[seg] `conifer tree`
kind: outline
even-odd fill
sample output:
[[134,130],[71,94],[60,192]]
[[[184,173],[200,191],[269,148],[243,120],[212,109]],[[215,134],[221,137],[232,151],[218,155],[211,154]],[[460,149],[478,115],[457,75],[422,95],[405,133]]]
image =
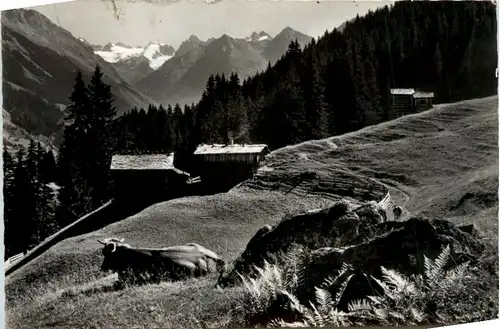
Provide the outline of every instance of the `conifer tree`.
[[164,107],[160,105],[154,122],[157,135],[158,143],[159,143],[158,147],[158,151],[162,153],[166,153],[169,151],[167,131],[167,113]]
[[62,227],[68,224],[90,210],[89,201],[91,192],[86,189],[87,183],[85,182],[88,172],[91,170],[89,162],[91,159],[87,158],[88,137],[87,133],[88,129],[87,123],[91,120],[90,102],[88,92],[82,77],[81,72],[77,72],[75,83],[72,94],[70,96],[70,104],[67,109],[68,113],[65,119],[66,123],[57,163],[59,175],[58,183],[61,188],[59,197],[60,203],[56,212],[56,219],[58,226]]
[[102,73],[97,65],[91,78],[88,88],[84,84],[81,72],[77,73],[74,89],[70,97],[71,103],[68,108],[67,125],[64,132],[63,141],[60,150],[59,167],[61,171],[60,205],[56,215],[66,217],[57,219],[60,225],[68,224],[69,218],[76,218],[93,209],[97,208],[110,197],[111,189],[111,183],[109,175],[109,169],[112,153],[115,147],[115,139],[113,133],[113,121],[116,111],[113,105],[113,96],[109,85],[102,81]]
[[166,130],[167,138],[166,136],[167,144],[167,152],[173,152],[176,146],[176,137],[175,130],[174,115],[173,110],[170,105],[169,105],[166,112]]
[[148,110],[146,117],[145,134],[145,142],[148,146],[147,149],[148,153],[157,153],[159,146],[159,138],[156,123],[156,118],[158,114],[158,110],[156,106],[152,105],[149,105]]
[[28,213],[25,219],[27,226],[27,233],[29,237],[29,248],[33,247],[40,241],[41,237],[39,233],[39,224],[40,220],[38,211],[41,204],[39,193],[41,182],[39,178],[39,171],[38,160],[39,150],[36,143],[32,140],[30,141],[25,161],[25,168],[27,176],[26,181],[30,184],[26,187],[25,194],[25,205],[28,211]]
[[307,82],[304,86],[305,90],[306,110],[306,116],[308,124],[307,138],[312,139],[321,139],[328,136],[328,120],[327,105],[325,97],[325,85],[321,75],[318,61],[313,54],[307,66],[308,78],[304,80]]
[[209,143],[218,143],[216,144],[228,143],[228,136],[227,113],[227,108],[225,108],[223,102],[217,98],[210,110],[210,116],[204,120],[208,121],[207,122],[208,130],[207,134]]
[[[36,234],[38,239],[37,243],[39,243],[57,230],[57,226],[54,217],[56,204],[54,191],[49,187],[50,177],[48,173],[51,169],[55,171],[55,165],[52,167],[44,167],[44,165],[51,165],[51,153],[46,152],[42,147],[40,143],[36,143],[36,154],[37,175],[36,180],[36,204],[37,214],[36,218],[37,232]],[[43,161],[48,158],[47,162]]]
[[177,102],[174,107],[173,118],[173,127],[175,139],[174,146],[175,144],[174,150],[178,150],[182,148],[184,144],[184,142],[185,136],[183,135],[182,120],[183,115],[182,110],[179,104]]
[[16,228],[16,217],[14,211],[14,187],[15,181],[14,175],[16,164],[14,159],[4,143],[3,152],[3,191],[4,213],[4,234],[5,256],[6,259],[14,254],[16,247],[15,242],[16,236],[15,237]]
[[111,182],[109,170],[113,150],[115,146],[115,137],[112,128],[112,122],[116,114],[116,109],[113,104],[114,98],[111,91],[111,87],[103,81],[103,76],[99,66],[96,66],[88,87],[90,106],[90,114],[89,121],[86,123],[89,128],[86,147],[86,156],[92,161],[91,164],[92,171],[87,173],[89,182],[91,187],[92,209],[99,207],[111,197]]
[[21,146],[16,153],[16,166],[14,171],[13,188],[13,199],[12,208],[13,218],[9,233],[13,238],[11,245],[13,254],[23,252],[32,245],[32,239],[34,228],[34,223],[33,218],[35,217],[36,211],[34,199],[34,195],[31,183],[31,176],[28,171],[26,152]]
[[39,156],[41,157],[40,164],[40,171],[41,179],[47,183],[52,182],[57,182],[57,177],[56,175],[57,171],[57,167],[56,160],[54,154],[52,150],[43,151],[40,146],[40,149],[44,152]]
[[442,77],[443,69],[443,65],[441,53],[440,46],[439,42],[435,45],[433,54],[434,74],[434,78],[438,81],[440,81]]

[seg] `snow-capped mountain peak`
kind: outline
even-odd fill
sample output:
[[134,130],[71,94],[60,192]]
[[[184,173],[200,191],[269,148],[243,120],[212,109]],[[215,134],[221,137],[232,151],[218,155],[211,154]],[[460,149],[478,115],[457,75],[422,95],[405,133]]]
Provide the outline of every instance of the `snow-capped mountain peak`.
[[142,55],[144,48],[140,47],[136,48],[126,47],[116,44],[108,44],[101,50],[95,51],[96,54],[100,56],[106,61],[111,63],[115,63],[119,61],[129,59],[130,57],[134,57]]
[[110,63],[115,63],[128,60],[139,57],[145,57],[149,62],[149,66],[154,70],[155,70],[162,66],[166,61],[174,56],[175,51],[172,47],[162,43],[155,43],[151,42],[143,47],[132,47],[119,42],[115,44],[111,43],[107,44],[106,46],[100,49],[100,47],[96,47],[94,52],[106,61]]
[[248,41],[255,41],[253,42],[259,41],[263,41],[270,40],[271,38],[271,36],[265,32],[263,31],[262,31],[258,33],[257,32],[253,32],[251,36],[246,39]]

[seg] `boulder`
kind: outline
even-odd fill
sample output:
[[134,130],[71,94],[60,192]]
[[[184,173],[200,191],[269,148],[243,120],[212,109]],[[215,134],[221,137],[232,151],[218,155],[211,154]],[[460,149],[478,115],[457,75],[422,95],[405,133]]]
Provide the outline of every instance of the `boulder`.
[[[472,235],[456,226],[450,222],[442,220],[430,220],[422,218],[412,218],[403,222],[389,222],[377,224],[370,230],[366,230],[356,239],[358,243],[342,248],[321,248],[312,252],[310,261],[305,271],[307,275],[307,288],[321,285],[327,277],[331,276],[339,270],[344,262],[353,267],[355,275],[346,289],[340,307],[346,307],[349,300],[361,298],[375,292],[371,289],[377,285],[366,278],[372,275],[379,278],[381,266],[390,269],[394,269],[407,276],[423,273],[424,269],[424,255],[434,260],[446,246],[450,245],[451,257],[455,262],[447,266],[455,266],[466,261],[475,262],[481,255],[484,250],[485,246]],[[306,300],[313,298],[313,289],[308,289],[300,293],[301,299]]]
[[348,202],[339,202],[328,208],[299,215],[284,220],[273,226],[267,225],[259,230],[249,242],[244,252],[234,263],[233,268],[219,276],[219,285],[226,286],[236,284],[240,279],[237,273],[251,277],[256,274],[254,266],[262,267],[265,260],[274,260],[295,245],[301,246],[310,252],[304,267],[305,278],[302,285],[296,293],[300,300],[305,303],[314,298],[314,287],[318,287],[328,278],[336,275],[344,263],[351,265],[354,275],[346,289],[339,306],[345,309],[349,300],[362,298],[377,291],[372,290],[378,286],[370,279],[371,275],[381,278],[380,266],[396,270],[405,275],[424,273],[424,255],[434,260],[445,246],[449,245],[454,265],[467,261],[475,262],[482,254],[485,247],[476,236],[477,232],[472,225],[458,226],[446,220],[431,220],[424,218],[414,218],[404,221],[387,221],[386,213],[374,202],[370,202],[354,209]]
[[291,246],[298,244],[313,250],[326,246],[333,247],[338,247],[347,245],[359,235],[359,230],[376,224],[385,222],[387,218],[385,211],[374,202],[370,202],[354,209],[350,203],[341,200],[330,207],[317,211],[310,212],[285,219],[273,226],[267,225],[263,227],[252,237],[243,253],[234,263],[231,269],[219,277],[219,285],[226,286],[239,282],[239,277],[237,273],[248,275],[254,274],[254,266],[263,266],[264,261],[289,250]]

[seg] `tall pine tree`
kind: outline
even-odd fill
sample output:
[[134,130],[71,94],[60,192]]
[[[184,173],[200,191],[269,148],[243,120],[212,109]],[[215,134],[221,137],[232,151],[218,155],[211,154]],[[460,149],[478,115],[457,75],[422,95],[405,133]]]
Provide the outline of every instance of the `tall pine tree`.
[[111,87],[103,81],[103,76],[99,66],[96,66],[88,87],[90,107],[90,112],[89,119],[86,123],[89,130],[86,137],[87,141],[85,154],[91,162],[91,172],[86,173],[91,189],[92,208],[94,209],[100,206],[111,197],[112,187],[109,170],[111,162],[112,153],[115,147],[116,142],[112,126],[113,120],[116,115],[116,109],[113,104],[114,98],[111,91]]
[[62,227],[67,225],[91,209],[90,200],[90,192],[87,188],[86,178],[86,174],[91,170],[87,156],[87,133],[89,128],[87,124],[91,117],[89,96],[81,72],[77,72],[74,87],[70,99],[70,104],[67,108],[68,115],[64,118],[66,124],[57,162],[59,175],[58,183],[61,188],[59,198],[60,203],[56,212],[56,218],[59,226]]

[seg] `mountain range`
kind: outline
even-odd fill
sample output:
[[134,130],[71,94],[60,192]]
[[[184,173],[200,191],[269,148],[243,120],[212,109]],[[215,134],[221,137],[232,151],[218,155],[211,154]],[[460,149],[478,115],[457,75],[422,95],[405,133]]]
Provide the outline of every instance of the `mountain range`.
[[34,135],[40,135],[50,136],[56,143],[61,135],[62,120],[74,83],[76,72],[80,70],[87,82],[96,66],[100,66],[105,82],[110,84],[116,99],[115,105],[121,113],[135,106],[142,107],[154,102],[150,98],[140,93],[128,83],[124,79],[113,66],[94,53],[93,48],[73,36],[67,31],[54,24],[47,18],[34,10],[18,9],[2,12],[2,59],[3,75],[2,79],[3,95],[3,109],[10,113],[12,123]]
[[311,37],[287,27],[273,38],[264,31],[254,32],[247,38],[233,38],[226,34],[204,41],[193,35],[183,42],[176,51],[170,46],[163,44],[149,44],[145,47],[133,47],[122,44],[109,44],[105,46],[94,46],[95,53],[114,66],[118,72],[122,72],[122,76],[138,90],[161,104],[185,104],[195,102],[200,98],[210,74],[220,73],[229,74],[236,71],[242,80],[266,68],[269,62],[273,64],[285,53],[291,41],[296,39],[302,47],[311,41]]
[[129,83],[133,83],[145,77],[149,74],[163,65],[168,60],[173,57],[175,53],[175,49],[171,46],[161,43],[155,43],[151,42],[143,47],[138,46],[134,47],[119,42],[115,44],[109,43],[104,46],[93,45],[94,53],[103,58],[106,62],[111,63],[124,79]]
[[254,32],[247,38],[235,38],[225,35],[203,41],[192,35],[176,49],[166,44],[151,42],[144,46],[132,46],[119,42],[102,45],[94,45],[58,26],[37,11],[26,9],[15,9],[2,12],[3,110],[9,114],[8,132],[4,134],[4,140],[10,138],[6,146],[25,144],[26,134],[49,137],[48,142],[58,146],[62,132],[64,112],[67,105],[77,71],[81,71],[87,82],[96,66],[100,67],[106,83],[110,84],[115,98],[115,105],[119,115],[135,107],[145,108],[150,104],[184,104],[198,101],[210,74],[235,72],[243,79],[265,68],[269,62],[273,63],[285,53],[290,42],[296,39],[303,46],[313,38],[287,27],[273,38],[265,32]]

